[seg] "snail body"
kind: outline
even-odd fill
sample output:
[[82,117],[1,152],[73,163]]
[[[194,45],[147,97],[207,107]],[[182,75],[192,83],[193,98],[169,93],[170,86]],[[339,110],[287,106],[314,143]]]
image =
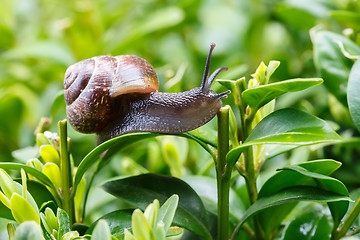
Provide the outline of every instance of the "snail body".
[[210,60],[212,51],[215,45],[211,45],[208,56],[201,86],[184,92],[172,93],[158,92],[159,86],[155,70],[145,59],[132,55],[123,55],[114,57],[106,56],[100,56],[84,60],[70,66],[65,73],[64,86],[65,90],[64,94],[68,119],[75,130],[85,133],[97,133],[99,143],[122,134],[134,132],[149,132],[177,134],[189,131],[201,126],[213,118],[217,113],[222,105],[221,98],[227,96],[228,92],[217,94],[209,88],[219,72],[228,68],[219,68],[209,77]]

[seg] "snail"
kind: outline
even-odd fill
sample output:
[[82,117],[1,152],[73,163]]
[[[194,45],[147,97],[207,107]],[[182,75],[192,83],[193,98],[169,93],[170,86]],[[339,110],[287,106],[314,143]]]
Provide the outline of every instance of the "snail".
[[114,57],[108,56],[98,56],[83,60],[70,66],[66,71],[64,81],[64,95],[68,120],[74,129],[83,133],[96,133],[98,137],[98,144],[114,137],[133,132],[150,132],[176,134],[190,131],[203,125],[212,119],[222,106],[221,98],[226,97],[229,91],[218,94],[209,88],[216,77],[222,70],[227,70],[226,67],[217,68],[209,77],[211,54],[216,44],[211,44],[207,58],[201,86],[188,91],[175,93],[158,92],[159,86],[155,70],[145,59],[132,55],[122,55]]

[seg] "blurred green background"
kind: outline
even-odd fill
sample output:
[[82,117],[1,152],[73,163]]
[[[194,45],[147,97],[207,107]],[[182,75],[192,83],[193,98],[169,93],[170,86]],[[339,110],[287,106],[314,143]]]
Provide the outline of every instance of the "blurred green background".
[[[340,33],[349,26],[330,15],[335,10],[346,10],[357,11],[355,1],[349,0],[191,0],[176,1],[136,0],[65,0],[61,1],[47,0],[0,0],[0,161],[24,160],[23,156],[28,157],[35,142],[34,132],[41,118],[46,116],[52,120],[49,130],[57,132],[57,121],[66,118],[65,105],[61,96],[63,76],[68,66],[82,59],[105,54],[115,55],[134,54],[147,59],[155,68],[159,75],[161,91],[175,92],[188,90],[200,84],[209,45],[213,42],[217,44],[213,55],[212,70],[224,66],[229,67],[229,71],[218,76],[224,79],[235,79],[252,74],[261,61],[280,60],[281,64],[275,75],[276,79],[282,80],[290,78],[319,76],[314,66],[312,45],[309,32],[314,26]],[[278,107],[299,107],[326,119],[333,120],[334,118],[329,109],[327,93],[323,85],[308,91],[302,92],[289,98],[285,94],[278,102]],[[72,151],[75,159],[79,160],[95,146],[94,136],[78,134],[70,128],[69,135],[73,140]],[[218,91],[221,87],[217,83],[213,88]],[[345,119],[340,125],[346,125]],[[12,151],[27,148],[21,151]]]

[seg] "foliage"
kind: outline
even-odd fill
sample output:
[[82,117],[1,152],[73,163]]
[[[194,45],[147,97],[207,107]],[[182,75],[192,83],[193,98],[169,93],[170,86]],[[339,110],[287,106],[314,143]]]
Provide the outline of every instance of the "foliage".
[[[360,111],[359,106],[359,5],[358,1],[322,0],[199,1],[189,0],[180,2],[83,0],[79,1],[17,1],[2,1],[0,12],[0,116],[7,116],[0,119],[0,216],[9,222],[0,228],[7,231],[10,239],[52,239],[141,239],[179,239],[340,239],[347,235],[359,240],[359,152]],[[207,48],[211,42],[217,43],[212,66],[229,66],[229,72],[222,74],[213,88],[218,92],[228,89],[232,91],[215,120],[196,130],[175,136],[145,133],[128,134],[110,140],[94,148],[94,136],[83,135],[66,126],[65,106],[62,91],[62,79],[67,66],[79,60],[97,55],[135,54],[148,59],[158,72],[161,91],[175,92],[187,90],[200,84]]]

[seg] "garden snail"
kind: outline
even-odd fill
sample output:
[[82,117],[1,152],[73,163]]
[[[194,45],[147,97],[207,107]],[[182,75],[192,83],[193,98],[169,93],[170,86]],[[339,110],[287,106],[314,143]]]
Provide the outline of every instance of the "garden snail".
[[211,54],[216,44],[211,44],[210,50],[207,57],[205,69],[201,86],[185,92],[171,93],[158,92],[158,82],[155,70],[145,59],[132,55],[122,55],[114,57],[108,56],[99,56],[83,60],[70,66],[65,73],[64,86],[65,90],[64,94],[68,119],[75,130],[85,133],[97,133],[99,143],[122,134],[134,132],[145,132],[168,133],[174,134],[186,132],[197,128],[211,120],[217,113],[222,105],[221,98],[226,97],[229,91],[218,94],[209,88],[220,71],[228,69],[226,67],[218,68],[209,76]]

